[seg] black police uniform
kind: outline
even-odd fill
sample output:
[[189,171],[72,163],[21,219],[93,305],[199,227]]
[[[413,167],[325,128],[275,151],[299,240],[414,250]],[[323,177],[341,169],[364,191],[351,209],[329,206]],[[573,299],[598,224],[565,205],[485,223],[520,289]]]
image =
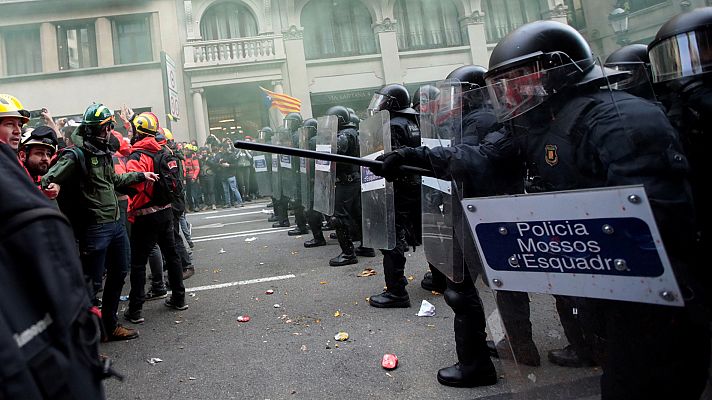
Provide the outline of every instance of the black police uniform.
[[[358,166],[352,164],[336,163],[336,172],[335,203],[334,213],[336,234],[342,253],[330,261],[330,265],[337,266],[357,263],[353,240],[360,240],[361,224],[360,177],[360,170]],[[337,133],[337,154],[360,157],[358,131],[349,125]]]
[[[305,209],[303,205],[300,180],[303,178],[299,172],[300,164],[300,157],[292,157],[292,163],[294,171],[296,190],[296,194],[293,200],[293,205],[296,228],[288,231],[288,235],[292,236],[305,234],[308,233],[307,224],[307,218],[305,213]],[[299,131],[295,130],[292,134],[292,143],[294,148],[299,148]]]
[[[313,238],[305,242],[304,246],[308,248],[326,245],[326,241],[323,235],[322,224],[324,218],[323,214],[313,209],[313,200],[308,203],[310,205],[306,212],[306,218],[308,226],[312,233]],[[308,169],[309,173],[308,179],[310,187],[314,188],[315,174],[315,163],[313,159],[307,159],[307,162],[311,164],[311,168]],[[315,151],[316,149],[316,135],[310,137],[308,143],[310,150]]]
[[[393,180],[396,238],[396,247],[391,250],[382,250],[385,280],[387,291],[381,295],[371,296],[369,301],[372,306],[381,307],[386,307],[396,302],[402,302],[401,306],[409,305],[408,293],[405,288],[408,282],[404,274],[406,260],[405,253],[410,246],[414,247],[421,244],[421,200],[420,177],[415,175],[404,175]],[[408,147],[420,146],[420,129],[417,123],[417,113],[412,109],[406,109],[399,112],[391,111],[390,127],[391,133],[391,146],[393,150]]]
[[[689,185],[685,179],[688,167],[687,160],[682,151],[677,133],[657,105],[624,92],[616,91],[608,93],[593,89],[587,93],[580,89],[562,102],[551,100],[547,107],[525,114],[520,122],[526,122],[526,127],[516,126],[517,150],[526,158],[531,191],[550,191],[636,184],[644,184],[666,248],[681,287],[690,287],[689,277],[695,224]],[[696,398],[704,387],[710,354],[709,327],[706,321],[693,318],[689,307],[679,308],[637,303],[574,298],[577,308],[582,309],[583,323],[590,339],[602,341],[605,348],[602,381],[602,398]],[[546,154],[546,148],[556,148],[556,158]],[[679,349],[682,342],[686,348],[695,350]]]

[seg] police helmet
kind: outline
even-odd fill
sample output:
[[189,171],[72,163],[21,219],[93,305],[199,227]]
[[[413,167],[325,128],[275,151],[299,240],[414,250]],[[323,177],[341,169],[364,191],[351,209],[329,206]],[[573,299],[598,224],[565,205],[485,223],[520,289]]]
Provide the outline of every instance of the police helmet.
[[440,94],[440,90],[435,86],[429,84],[421,86],[413,93],[412,100],[413,104],[412,107],[417,111],[421,112],[421,103],[425,102],[429,103],[437,99]]
[[600,83],[606,80],[622,79],[629,74],[611,70],[604,70],[595,67],[595,60],[590,46],[577,30],[566,24],[549,20],[540,20],[523,25],[507,34],[494,48],[489,61],[489,69],[485,75],[485,79],[499,122],[513,118],[526,112],[541,104],[564,89]]
[[381,110],[396,111],[400,111],[410,107],[410,95],[405,87],[400,84],[389,84],[375,92],[368,107],[369,112],[374,113]]
[[[485,75],[488,69],[479,65],[465,65],[454,70],[449,73],[446,79],[451,80],[456,80],[460,82],[464,85],[469,84],[469,86],[473,86],[482,87],[486,86],[485,79]],[[467,90],[467,88],[463,88],[463,90]]]
[[318,122],[315,118],[309,118],[303,121],[303,127],[307,129],[309,138],[310,138],[316,135],[317,130]]
[[331,106],[326,112],[326,115],[332,115],[337,117],[339,130],[347,127],[352,127],[350,115],[345,106]]
[[302,116],[296,112],[291,112],[285,116],[283,122],[283,128],[284,128],[291,132],[297,129],[302,126],[303,120]]
[[[613,85],[613,89],[624,90],[642,97],[651,98],[652,94],[652,88],[650,85],[651,78],[650,61],[648,55],[647,46],[643,44],[631,44],[620,48],[609,55],[604,64],[606,67],[621,71],[628,72],[630,75],[626,78],[617,82]],[[644,94],[640,89],[644,89]]]
[[699,76],[712,71],[712,7],[704,7],[677,15],[664,23],[658,31],[654,40],[649,44],[648,49],[654,83]]
[[273,131],[271,127],[267,126],[259,130],[258,135],[259,142],[266,143],[270,141],[273,134]]

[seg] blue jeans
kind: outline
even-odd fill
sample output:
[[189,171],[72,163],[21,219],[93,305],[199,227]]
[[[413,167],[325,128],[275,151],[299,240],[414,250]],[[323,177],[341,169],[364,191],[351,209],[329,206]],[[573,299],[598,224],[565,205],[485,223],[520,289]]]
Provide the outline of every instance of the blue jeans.
[[126,275],[129,271],[130,251],[129,240],[123,221],[115,221],[107,223],[90,225],[79,240],[80,256],[85,276],[90,277],[92,284],[90,299],[94,298],[101,287],[103,274],[106,266],[106,280],[102,300],[102,319],[108,333],[113,332],[117,322],[116,314],[118,309],[119,300]]
[[238,189],[237,188],[237,179],[233,176],[222,181],[222,184],[225,197],[225,205],[230,207],[231,203],[231,198],[230,193],[232,193],[236,199],[236,203],[239,205],[243,203],[242,198]]

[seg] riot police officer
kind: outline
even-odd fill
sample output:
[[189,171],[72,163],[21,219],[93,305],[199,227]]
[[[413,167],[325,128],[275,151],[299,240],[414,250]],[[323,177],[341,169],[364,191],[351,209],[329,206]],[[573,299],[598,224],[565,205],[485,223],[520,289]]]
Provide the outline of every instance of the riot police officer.
[[[712,45],[708,39],[712,33],[712,7],[704,7],[675,16],[661,26],[654,40],[648,47],[655,91],[661,102],[665,105],[669,119],[678,130],[690,164],[690,178],[698,224],[697,241],[698,245],[697,250],[700,263],[705,263],[706,258],[702,258],[709,241],[709,210],[710,198],[704,183],[708,177],[705,159],[710,146],[710,136],[712,132],[712,56]],[[697,291],[712,287],[710,272],[698,273],[699,287]],[[708,309],[711,301],[707,292]]]
[[[308,226],[312,233],[313,238],[304,242],[304,247],[309,248],[323,246],[327,245],[324,237],[322,228],[323,216],[321,213],[313,209],[313,198],[308,201],[304,198],[303,201],[308,203],[309,206],[305,213]],[[309,150],[316,151],[316,138],[318,123],[317,119],[310,118],[305,120],[302,126],[308,130],[308,134]],[[306,159],[306,162],[311,163],[311,168],[307,168],[310,173],[307,179],[309,179],[309,186],[313,188],[315,176],[314,175],[314,159]]]
[[[353,240],[361,240],[361,209],[360,186],[360,171],[358,166],[349,164],[336,163],[336,181],[334,217],[334,223],[337,239],[341,248],[341,253],[329,261],[329,266],[341,266],[358,263],[357,255],[375,256],[373,249],[361,247],[355,248],[353,244]],[[333,106],[327,110],[326,115],[336,116],[338,121],[337,146],[337,154],[347,155],[356,157],[360,156],[358,132],[351,120],[348,110],[342,106]]]
[[[308,233],[306,216],[301,196],[302,197],[300,181],[301,177],[299,173],[300,157],[292,157],[293,175],[293,184],[296,190],[294,191],[293,206],[296,228],[287,231],[289,236],[296,236]],[[287,115],[284,120],[284,126],[292,135],[292,146],[299,149],[299,135],[298,130],[303,124],[303,119],[299,113],[293,112]]]
[[628,93],[651,100],[655,100],[655,96],[652,86],[652,77],[649,57],[646,44],[631,44],[622,47],[610,54],[606,60],[603,66],[621,71],[626,71],[631,75],[627,78],[617,82],[612,86],[616,89],[627,91]]
[[[414,247],[421,244],[420,177],[411,175],[397,177],[393,182],[394,198],[396,241],[396,247],[390,250],[382,250],[386,290],[369,298],[369,304],[374,307],[385,308],[405,308],[410,307],[410,301],[406,286],[408,282],[404,274],[406,260],[405,253],[410,246]],[[368,108],[371,114],[385,109],[390,112],[391,149],[420,146],[420,131],[417,112],[411,108],[410,96],[406,88],[400,84],[389,84],[377,91],[372,98]]]

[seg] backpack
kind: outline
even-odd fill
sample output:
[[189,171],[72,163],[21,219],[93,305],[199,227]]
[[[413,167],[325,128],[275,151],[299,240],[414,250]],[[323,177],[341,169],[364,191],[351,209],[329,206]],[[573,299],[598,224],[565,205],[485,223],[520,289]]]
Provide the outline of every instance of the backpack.
[[169,204],[181,203],[184,192],[183,178],[180,158],[175,154],[163,147],[160,151],[153,153],[143,150],[134,150],[131,159],[137,160],[135,154],[145,154],[153,159],[153,171],[161,177],[155,182],[147,182],[147,185],[152,185],[153,189],[149,196],[152,200],[145,206],[163,206]]
[[90,304],[77,248],[68,221],[31,182],[18,163],[14,153],[7,145],[0,145],[0,185],[4,188],[0,193],[0,265],[0,389],[0,399],[104,399],[102,380],[112,372],[108,363],[101,361],[99,355],[100,322],[97,315],[89,311]]
[[76,237],[80,233],[84,231],[87,225],[86,216],[86,211],[82,195],[84,178],[89,174],[83,150],[75,146],[62,149],[56,160],[58,160],[66,154],[75,160],[77,166],[80,170],[81,175],[79,178],[75,177],[64,183],[56,200],[60,209],[70,222]]

